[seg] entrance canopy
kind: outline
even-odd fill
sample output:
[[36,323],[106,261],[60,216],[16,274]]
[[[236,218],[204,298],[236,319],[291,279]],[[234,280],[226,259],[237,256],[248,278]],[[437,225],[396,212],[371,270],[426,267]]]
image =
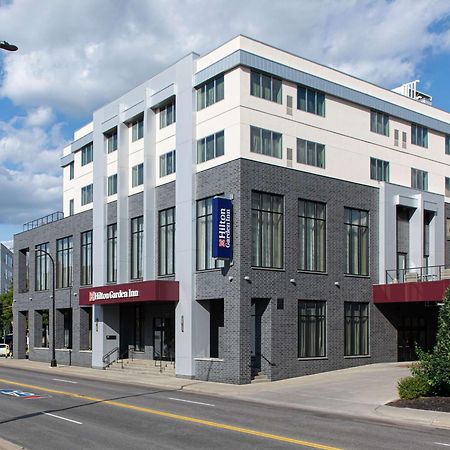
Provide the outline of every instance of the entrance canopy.
[[81,288],[79,292],[79,305],[106,304],[115,304],[139,302],[145,302],[166,301],[177,302],[179,299],[179,286],[177,281],[161,280],[146,281],[93,287],[85,288]]

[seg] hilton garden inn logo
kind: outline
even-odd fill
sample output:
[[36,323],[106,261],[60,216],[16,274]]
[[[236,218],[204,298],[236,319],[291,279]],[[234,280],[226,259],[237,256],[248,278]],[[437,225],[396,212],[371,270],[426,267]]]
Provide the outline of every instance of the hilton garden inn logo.
[[112,290],[108,292],[97,292],[93,291],[89,292],[89,302],[94,302],[97,300],[106,300],[124,298],[128,298],[139,297],[139,290],[127,289],[129,290],[122,290],[114,291]]

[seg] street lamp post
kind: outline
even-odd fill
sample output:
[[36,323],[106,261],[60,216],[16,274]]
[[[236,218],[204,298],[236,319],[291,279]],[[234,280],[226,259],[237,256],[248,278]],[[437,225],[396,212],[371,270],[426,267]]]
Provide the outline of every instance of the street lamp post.
[[16,45],[8,43],[7,41],[0,41],[0,48],[4,50],[11,51],[17,51],[18,49],[18,47]]
[[52,358],[50,364],[51,367],[57,367],[57,363],[55,351],[55,279],[56,275],[55,268],[55,263],[53,258],[47,251],[37,248],[36,247],[35,251],[39,251],[43,253],[49,257],[52,264],[52,274],[53,272],[52,281]]

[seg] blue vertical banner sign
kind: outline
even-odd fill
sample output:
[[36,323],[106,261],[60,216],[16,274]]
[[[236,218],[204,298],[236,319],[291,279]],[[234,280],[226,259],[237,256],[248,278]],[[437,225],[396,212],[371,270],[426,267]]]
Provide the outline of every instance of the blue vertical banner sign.
[[233,207],[232,202],[230,199],[219,197],[214,197],[212,201],[212,257],[217,259],[228,260],[232,260],[233,246],[233,238],[232,234],[233,224]]

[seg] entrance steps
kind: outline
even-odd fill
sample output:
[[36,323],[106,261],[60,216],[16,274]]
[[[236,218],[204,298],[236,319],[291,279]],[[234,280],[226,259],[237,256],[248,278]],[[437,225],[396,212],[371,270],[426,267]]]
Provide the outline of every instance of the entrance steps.
[[168,361],[161,361],[147,360],[133,359],[135,360],[127,359],[116,361],[107,368],[107,370],[117,371],[131,373],[135,374],[150,375],[156,375],[175,376],[175,368],[173,363]]
[[252,385],[254,383],[261,383],[268,382],[270,381],[266,374],[265,374],[261,372],[256,372],[258,373],[252,373],[251,381]]

